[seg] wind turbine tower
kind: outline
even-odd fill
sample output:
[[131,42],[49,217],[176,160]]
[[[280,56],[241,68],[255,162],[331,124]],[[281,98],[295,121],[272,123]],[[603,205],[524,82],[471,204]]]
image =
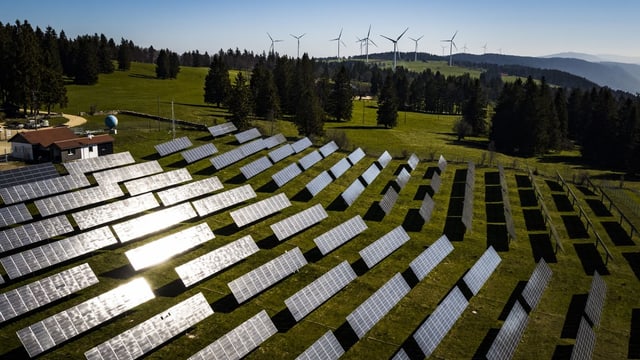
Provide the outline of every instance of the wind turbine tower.
[[458,31],[456,29],[456,31],[454,34],[451,38],[452,39],[442,40],[442,42],[449,42],[450,44],[450,52],[449,56],[450,56],[449,62],[449,66],[452,66],[452,53],[453,47],[455,47],[457,51],[457,47],[454,41],[455,36],[456,36]]
[[362,39],[365,43],[366,61],[367,64],[368,62],[368,52],[369,43],[370,43],[377,47],[377,46],[370,38],[371,25],[370,24],[369,29],[367,35],[364,39]]
[[331,39],[329,40],[332,41],[336,41],[337,43],[337,58],[339,61],[340,57],[340,44],[344,45],[346,48],[346,44],[341,40],[341,37],[343,29],[341,28],[340,32],[337,38]]
[[269,37],[271,41],[270,49],[270,53],[275,53],[275,48],[274,44],[277,42],[281,42],[284,40],[278,39],[273,39],[273,38],[267,31],[267,34]]
[[359,43],[360,47],[360,56],[362,56],[363,52],[363,47],[365,40],[366,39],[361,39],[356,36],[356,43]]
[[397,44],[400,39],[408,30],[408,28],[407,28],[395,39],[393,39],[386,36],[382,35],[381,36],[387,39],[393,43],[394,45],[394,50],[393,67],[394,71],[395,71],[397,63],[396,56],[397,58]]
[[414,61],[417,61],[417,55],[418,41],[424,37],[424,34],[416,39],[409,37],[411,40],[415,42],[414,59]]
[[297,58],[301,57],[299,55],[300,40],[304,35],[305,37],[306,33],[302,33],[304,34],[298,36],[291,34],[290,35],[297,40]]

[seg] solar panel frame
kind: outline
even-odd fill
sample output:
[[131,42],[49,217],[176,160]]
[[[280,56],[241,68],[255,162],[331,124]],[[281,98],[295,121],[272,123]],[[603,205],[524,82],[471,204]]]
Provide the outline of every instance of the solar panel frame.
[[255,222],[268,216],[276,213],[292,205],[285,193],[280,193],[278,194],[230,212],[231,217],[234,221],[237,227],[241,227]]
[[302,171],[297,163],[292,163],[272,175],[272,179],[278,187],[281,187],[302,173]]
[[135,160],[129,151],[105,155],[93,158],[88,158],[75,160],[62,163],[68,173],[90,173],[116,167],[135,163]]
[[233,280],[227,284],[239,305],[240,304],[253,297],[294,273],[307,264],[307,261],[299,248],[297,247],[275,258],[264,264]]
[[379,203],[379,205],[383,212],[387,215],[391,212],[394,206],[398,199],[399,195],[397,191],[392,187],[389,187],[386,192],[383,196]]
[[221,181],[215,176],[199,180],[165,190],[158,192],[157,194],[164,206],[172,205],[204,195],[216,191],[223,189],[224,187]]
[[257,128],[253,128],[239,132],[234,135],[239,144],[242,144],[260,137],[262,136],[260,132]]
[[32,220],[33,218],[31,214],[28,209],[24,203],[17,204],[0,208],[0,227],[3,227]]
[[391,230],[375,241],[363,249],[359,251],[361,257],[369,269],[370,269],[406,243],[410,238],[402,226],[401,225]]
[[348,220],[320,235],[313,240],[323,256],[334,250],[363,232],[368,229],[366,224],[360,215],[357,215]]
[[363,150],[359,147],[348,155],[347,158],[351,164],[352,166],[356,164],[366,156],[366,155]]
[[132,196],[161,189],[186,182],[192,180],[192,176],[186,168],[180,168],[172,171],[164,172],[149,176],[125,182],[124,185],[131,197]]
[[329,171],[333,176],[336,180],[350,169],[352,165],[349,162],[347,158],[343,158],[334,164],[329,170]]
[[73,231],[73,227],[65,216],[56,216],[58,217],[48,218],[34,222],[15,227],[8,228],[4,230],[0,231],[0,253],[16,249],[33,244],[64,234],[69,233]]
[[181,152],[181,155],[185,161],[189,164],[193,163],[215,154],[218,153],[218,149],[214,144],[210,143],[204,144],[191,149],[186,150]]
[[129,165],[122,167],[92,173],[94,178],[98,184],[115,183],[121,182],[137,178],[155,174],[163,172],[163,170],[159,163],[155,160],[151,161]]
[[325,170],[320,173],[313,179],[306,184],[305,187],[312,197],[315,197],[319,193],[333,181],[331,175]]
[[400,273],[396,274],[345,318],[358,337],[360,339],[378,323],[411,289]]
[[216,137],[228,134],[237,130],[236,126],[231,122],[226,122],[221,124],[220,124],[209,127],[208,126],[208,130],[213,137]]
[[269,226],[270,227],[279,241],[282,241],[315,225],[329,216],[321,204],[317,204],[288,217]]
[[351,206],[364,191],[365,187],[363,183],[358,179],[355,179],[340,195],[343,200],[347,206]]
[[295,153],[293,147],[289,144],[285,144],[271,151],[267,155],[274,164],[278,162]]
[[516,302],[507,317],[487,353],[487,360],[507,359],[511,359],[521,339],[529,320],[528,314],[519,302]]
[[162,157],[183,150],[192,146],[193,145],[188,137],[184,136],[185,137],[180,137],[160,144],[154,145],[154,147],[161,158]]
[[45,217],[62,213],[71,210],[91,205],[124,196],[124,193],[118,184],[105,184],[71,192],[48,197],[43,199],[35,200],[34,203],[40,214]]
[[319,148],[319,152],[320,152],[323,158],[325,158],[337,151],[339,148],[337,144],[332,140]]
[[465,187],[465,194],[463,203],[462,222],[464,224],[467,231],[472,231],[473,213],[473,207],[474,195],[473,186],[468,184]]
[[386,168],[386,167],[390,162],[392,160],[392,156],[390,155],[388,151],[385,150],[381,156],[377,159],[378,165],[379,163],[382,168]]
[[285,137],[281,132],[277,134],[264,139],[265,145],[267,149],[270,149],[275,147],[286,142],[287,141]]
[[263,156],[245,165],[240,167],[240,171],[247,180],[261,173],[270,168],[273,164],[268,158],[267,156]]
[[463,280],[472,292],[474,296],[477,295],[480,290],[491,275],[495,270],[501,261],[501,258],[492,246],[490,246],[463,277]]
[[191,202],[200,217],[208,215],[222,210],[241,203],[250,199],[257,197],[257,195],[249,183],[248,184],[241,186],[197,200]]
[[345,352],[344,349],[330,329],[303,352],[295,360],[314,360],[318,359],[329,360],[336,360],[342,356]]
[[322,160],[323,158],[319,151],[317,150],[313,150],[313,151],[305,155],[298,160],[298,162],[304,171],[310,168],[314,165]]
[[160,206],[153,193],[146,193],[132,197],[83,210],[71,214],[76,223],[81,230],[85,230],[95,226],[101,225],[127,217]]
[[328,300],[354,280],[357,276],[349,263],[345,260],[322,275],[309,284],[286,299],[285,304],[297,323]]
[[544,258],[540,258],[540,259],[522,292],[523,299],[532,310],[536,308],[546,287],[550,281],[552,276],[552,270],[545,261]]
[[595,347],[596,337],[595,331],[593,329],[583,317],[581,320],[577,334],[575,343],[573,347],[570,359],[573,360],[578,360],[591,359],[593,356],[593,352]]
[[443,235],[426,249],[411,262],[409,266],[420,282],[436,267],[455,249],[446,235]]
[[129,242],[144,236],[152,234],[161,231],[198,216],[196,212],[188,201],[180,204],[158,210],[112,225],[112,229],[116,234],[121,243]]
[[301,152],[311,146],[312,146],[312,143],[308,137],[305,137],[297,141],[292,144],[291,145],[293,149],[296,154]]
[[60,174],[52,162],[46,162],[48,163],[35,164],[13,169],[4,170],[0,171],[0,188],[4,188],[26,183],[58,177],[60,176]]
[[82,174],[74,174],[42,180],[16,185],[0,189],[0,196],[5,204],[8,205],[22,202],[73,190],[84,187],[90,186],[89,180]]
[[370,165],[361,175],[361,177],[364,182],[365,186],[369,186],[377,177],[380,174],[381,170],[374,164]]
[[598,326],[600,323],[603,308],[606,297],[606,292],[607,288],[606,284],[604,280],[596,270],[594,273],[590,289],[585,306],[585,313],[591,321],[594,326]]

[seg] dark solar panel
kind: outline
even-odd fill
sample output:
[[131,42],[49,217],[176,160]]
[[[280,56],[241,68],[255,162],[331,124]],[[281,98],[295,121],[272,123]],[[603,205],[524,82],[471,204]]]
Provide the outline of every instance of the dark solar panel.
[[42,180],[58,177],[60,174],[52,163],[41,163],[43,164],[38,164],[26,166],[14,169],[0,171],[0,188],[8,187],[26,183]]

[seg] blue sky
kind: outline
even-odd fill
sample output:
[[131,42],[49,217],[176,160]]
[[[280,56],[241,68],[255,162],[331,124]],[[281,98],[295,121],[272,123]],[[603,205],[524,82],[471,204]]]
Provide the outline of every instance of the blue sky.
[[343,27],[341,56],[360,55],[360,48],[355,37],[364,37],[371,23],[372,38],[379,47],[370,47],[370,53],[393,50],[392,44],[379,35],[397,37],[406,27],[410,28],[398,45],[400,51],[413,51],[415,43],[408,38],[424,37],[419,43],[419,51],[442,54],[442,41],[458,31],[455,41],[460,52],[466,44],[467,52],[481,54],[486,43],[487,52],[532,56],[542,56],[567,51],[640,57],[637,37],[640,32],[640,2],[629,0],[615,0],[594,2],[567,0],[508,1],[504,0],[412,1],[342,1],[328,0],[311,2],[286,0],[280,1],[215,1],[211,0],[155,1],[75,1],[67,0],[49,1],[22,0],[3,2],[0,19],[4,23],[27,19],[33,26],[51,26],[58,32],[63,29],[69,38],[84,34],[102,33],[118,42],[124,37],[141,46],[152,45],[156,48],[169,48],[179,53],[190,50],[215,52],[220,49],[237,48],[258,52],[267,51],[271,43],[266,33],[284,41],[276,44],[276,51],[292,56],[296,55],[296,40],[289,35],[307,33],[300,41],[301,53],[306,52],[315,57],[336,56],[336,43],[328,40],[337,37]]

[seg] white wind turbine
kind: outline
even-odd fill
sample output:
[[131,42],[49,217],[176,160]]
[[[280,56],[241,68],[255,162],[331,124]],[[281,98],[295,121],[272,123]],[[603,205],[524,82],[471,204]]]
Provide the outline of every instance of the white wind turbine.
[[365,44],[366,62],[368,63],[368,52],[369,43],[370,43],[377,47],[377,46],[370,38],[371,25],[370,24],[367,36],[363,39],[362,40]]
[[344,45],[346,48],[346,44],[341,40],[341,37],[343,29],[341,28],[340,32],[337,38],[331,39],[329,40],[332,41],[336,41],[337,43],[337,59],[340,59],[340,44]]
[[302,33],[304,34],[298,36],[291,34],[290,35],[297,40],[297,58],[301,57],[299,56],[300,38],[301,38],[306,35],[306,33]]
[[394,45],[394,50],[393,69],[395,70],[397,62],[396,60],[397,52],[397,43],[400,39],[408,30],[408,28],[407,28],[395,39],[393,39],[383,35],[379,35],[387,39],[393,43]]
[[482,46],[483,50],[483,54],[486,54],[487,48],[487,43],[486,43]]
[[418,41],[422,39],[425,36],[423,35],[416,39],[409,37],[411,40],[415,42],[414,59],[414,61],[417,61],[417,55]]
[[446,40],[442,40],[442,42],[449,42],[450,44],[450,52],[449,56],[450,56],[449,62],[449,66],[452,66],[452,51],[454,46],[457,50],[457,47],[454,41],[455,36],[456,36],[458,31],[456,31],[452,37],[451,38],[451,39]]
[[270,49],[270,53],[275,53],[275,48],[274,44],[277,42],[281,42],[284,40],[278,39],[273,39],[273,38],[267,31],[267,34],[269,37],[271,41]]

